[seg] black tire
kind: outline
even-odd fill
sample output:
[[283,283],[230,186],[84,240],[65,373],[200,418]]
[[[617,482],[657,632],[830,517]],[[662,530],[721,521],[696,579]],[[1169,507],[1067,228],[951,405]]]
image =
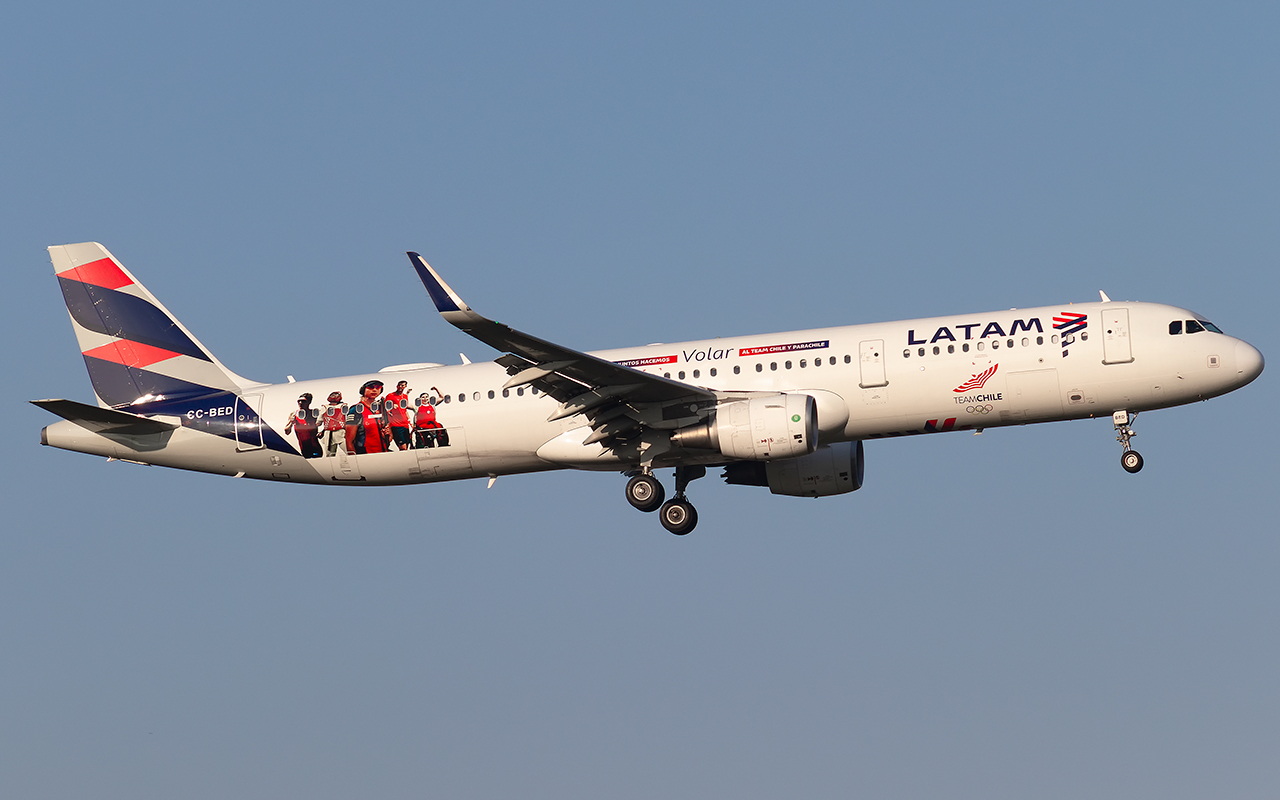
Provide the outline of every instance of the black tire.
[[651,475],[643,474],[631,478],[626,487],[625,494],[628,501],[634,508],[646,513],[657,510],[663,503],[665,496],[665,491],[661,483]]
[[688,502],[684,500],[673,499],[663,504],[660,513],[660,519],[663,527],[671,533],[680,536],[687,535],[696,527],[698,520],[696,509]]
[[1136,451],[1130,450],[1123,453],[1121,459],[1122,466],[1128,473],[1138,473],[1142,468],[1144,463],[1142,456]]

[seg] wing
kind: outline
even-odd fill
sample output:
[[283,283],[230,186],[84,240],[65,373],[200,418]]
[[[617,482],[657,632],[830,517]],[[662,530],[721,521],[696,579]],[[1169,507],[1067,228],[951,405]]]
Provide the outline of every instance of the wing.
[[486,318],[472,310],[416,252],[407,253],[432,300],[444,319],[469,335],[506,354],[494,361],[505,367],[510,377],[503,388],[531,385],[560,401],[561,405],[548,419],[553,420],[580,414],[593,429],[583,445],[598,442],[614,449],[641,436],[646,428],[672,429],[698,421],[718,402],[715,392],[657,376],[542,340]]

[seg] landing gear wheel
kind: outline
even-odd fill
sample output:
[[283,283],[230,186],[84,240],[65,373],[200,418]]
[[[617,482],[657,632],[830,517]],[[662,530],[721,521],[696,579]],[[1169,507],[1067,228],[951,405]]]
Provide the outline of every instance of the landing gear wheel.
[[680,499],[673,499],[662,505],[660,513],[661,523],[670,533],[681,536],[688,534],[695,528],[698,518],[696,510],[688,501]]
[[1122,466],[1128,473],[1138,473],[1142,468],[1144,463],[1141,455],[1136,450],[1127,450],[1122,454],[1121,461]]
[[662,504],[665,497],[665,491],[661,483],[653,476],[648,473],[634,476],[627,484],[625,492],[628,502],[637,509],[647,513],[657,510]]

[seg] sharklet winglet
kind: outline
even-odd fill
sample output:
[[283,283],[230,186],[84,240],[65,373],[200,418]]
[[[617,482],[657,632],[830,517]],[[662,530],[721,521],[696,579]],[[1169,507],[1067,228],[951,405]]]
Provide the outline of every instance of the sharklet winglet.
[[440,277],[418,253],[410,251],[407,253],[428,293],[440,313],[459,312],[467,312],[471,310],[467,305]]

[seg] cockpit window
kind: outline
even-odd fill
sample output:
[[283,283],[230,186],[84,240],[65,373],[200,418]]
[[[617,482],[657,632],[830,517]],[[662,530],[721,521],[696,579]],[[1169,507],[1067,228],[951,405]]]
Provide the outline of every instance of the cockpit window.
[[1204,331],[1205,329],[1201,323],[1195,320],[1186,320],[1186,333],[1191,334]]
[[1169,335],[1179,335],[1183,332],[1182,328],[1183,324],[1181,320],[1174,320],[1169,325]]
[[1215,325],[1205,320],[1202,324],[1209,331],[1217,333],[1224,333]]

